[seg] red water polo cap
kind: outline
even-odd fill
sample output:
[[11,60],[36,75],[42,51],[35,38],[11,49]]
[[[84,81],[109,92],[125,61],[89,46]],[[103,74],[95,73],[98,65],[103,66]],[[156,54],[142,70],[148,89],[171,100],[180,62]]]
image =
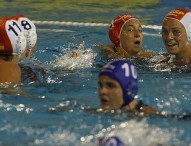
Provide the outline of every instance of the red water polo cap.
[[26,47],[26,38],[25,38],[23,33],[17,21],[13,19],[10,19],[10,17],[3,17],[5,18],[0,18],[0,55],[21,55],[24,51]]
[[122,14],[124,15],[120,15],[116,17],[116,18],[112,20],[109,30],[109,37],[112,43],[117,47],[119,47],[121,45],[120,42],[120,37],[121,31],[125,23],[132,19],[138,19],[133,16],[129,14]]
[[183,25],[185,29],[187,34],[188,42],[191,42],[191,12],[190,10],[182,9],[175,9],[171,11],[165,16],[164,20],[165,19],[169,18],[172,19],[179,21],[182,25]]

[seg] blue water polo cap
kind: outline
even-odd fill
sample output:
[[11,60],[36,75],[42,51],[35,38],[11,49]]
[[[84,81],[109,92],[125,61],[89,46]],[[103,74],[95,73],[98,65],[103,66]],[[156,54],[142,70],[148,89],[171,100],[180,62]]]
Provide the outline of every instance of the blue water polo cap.
[[122,60],[123,59],[119,60],[115,60],[110,62],[104,66],[99,74],[99,76],[104,75],[111,77],[113,79],[118,81],[121,86],[123,93],[123,98],[124,102],[121,107],[121,108],[128,104],[135,99],[135,97],[138,93],[138,85],[137,72],[134,65],[130,62],[126,60]]
[[121,139],[116,136],[110,136],[112,137],[105,138],[101,138],[100,137],[98,146],[125,146],[125,144],[120,140]]

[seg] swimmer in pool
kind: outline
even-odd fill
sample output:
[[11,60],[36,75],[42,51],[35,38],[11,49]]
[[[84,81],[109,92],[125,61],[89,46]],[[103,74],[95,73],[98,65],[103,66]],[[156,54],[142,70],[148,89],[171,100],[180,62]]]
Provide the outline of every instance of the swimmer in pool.
[[[141,101],[137,101],[136,99],[138,96],[138,84],[137,73],[134,65],[128,61],[123,59],[119,59],[121,60],[115,60],[110,62],[103,67],[99,74],[98,81],[98,93],[101,105],[100,104],[100,108],[88,108],[82,109],[89,112],[93,111],[101,111],[118,110],[118,109],[129,112],[137,114],[152,115],[158,114],[158,111],[151,107],[145,104]],[[56,107],[58,108],[49,108],[50,111],[63,111],[68,109],[62,108]]]
[[135,99],[137,98],[138,92],[138,85],[137,72],[134,65],[129,62],[125,60],[115,60],[110,62],[104,66],[99,74],[98,84],[99,84],[98,92],[100,101],[101,103],[101,109],[106,110],[113,110],[118,109],[125,110],[129,112],[141,113],[150,114],[155,114],[159,113],[153,108],[145,104],[141,101],[136,101]]
[[21,56],[25,56],[26,52],[27,45],[27,41],[25,36],[19,24],[19,22],[14,19],[11,19],[7,17],[3,17],[5,18],[0,18],[0,93],[10,94],[19,95],[30,97],[32,97],[33,96],[27,93],[21,88],[19,88],[23,86],[20,86],[22,82],[22,70],[19,64],[18,64],[21,59]]
[[7,18],[0,18],[0,71],[1,69],[0,76],[0,83],[20,84],[21,82],[21,71],[19,65],[17,64],[20,59],[20,57],[24,52],[26,48],[26,39],[23,33],[20,29],[19,25],[17,21],[12,19],[13,20],[7,20]]
[[139,20],[135,17],[129,14],[118,15],[114,20],[112,20],[109,30],[109,37],[113,45],[103,46],[101,46],[97,47],[103,50],[106,50],[110,52],[109,55],[112,54],[117,58],[122,57],[142,57],[151,58],[152,56],[150,53],[143,50],[141,50],[143,41],[143,37],[141,24]]
[[162,26],[162,38],[165,45],[167,49],[168,53],[169,54],[165,54],[166,59],[165,59],[161,62],[167,63],[171,63],[177,65],[182,65],[191,64],[191,12],[190,10],[182,9],[175,9],[171,11],[164,17],[164,18]]
[[[23,33],[26,40],[26,43],[25,48],[22,54],[20,54],[18,59],[16,63],[27,58],[31,58],[30,57],[34,52],[36,50],[37,44],[37,38],[36,27],[32,21],[24,15],[20,14],[21,15],[9,16],[5,17],[6,21],[16,21],[17,23],[16,27],[20,29],[17,30],[16,28],[13,28],[17,34],[17,31],[21,31]],[[27,66],[20,63],[19,64],[21,70],[22,76],[22,83],[28,80],[29,82],[33,82],[38,80],[36,71],[44,77],[44,68],[38,67],[40,66],[36,66],[33,68],[30,67],[32,66]]]

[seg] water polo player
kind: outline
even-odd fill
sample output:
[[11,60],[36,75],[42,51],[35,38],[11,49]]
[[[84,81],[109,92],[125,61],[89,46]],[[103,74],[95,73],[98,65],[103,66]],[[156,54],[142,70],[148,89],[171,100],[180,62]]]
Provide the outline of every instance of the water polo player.
[[162,62],[172,63],[178,65],[183,65],[190,64],[191,62],[191,12],[190,10],[180,9],[175,9],[171,11],[164,17],[162,28],[162,38],[167,50],[170,55],[167,55],[167,58]]
[[21,82],[21,72],[20,68],[17,63],[20,59],[20,57],[24,52],[26,48],[26,39],[22,31],[19,26],[18,22],[16,20],[4,18],[0,18],[0,71],[1,69],[0,83],[6,83],[17,84]]
[[151,54],[147,52],[142,50],[143,38],[142,29],[140,21],[135,17],[129,14],[124,14],[118,16],[112,20],[109,30],[109,37],[113,45],[104,46],[100,47],[101,49],[108,50],[113,53],[117,55],[119,56],[117,57],[132,57],[130,56],[139,57],[152,57],[152,55]]
[[104,66],[99,74],[98,84],[99,84],[98,92],[100,101],[101,103],[101,107],[103,110],[124,109],[128,111],[135,112],[133,111],[138,112],[150,113],[155,114],[157,111],[155,109],[144,104],[140,101],[138,102],[135,100],[138,94],[138,85],[137,72],[134,65],[128,61],[124,60],[115,60],[110,62]]

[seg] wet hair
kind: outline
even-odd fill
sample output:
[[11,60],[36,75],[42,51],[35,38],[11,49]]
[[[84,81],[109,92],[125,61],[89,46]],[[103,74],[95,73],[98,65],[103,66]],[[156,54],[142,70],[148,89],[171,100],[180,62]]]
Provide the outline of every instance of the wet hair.
[[12,55],[1,55],[0,53],[0,58],[4,60],[5,61],[10,61],[14,58],[13,57]]

